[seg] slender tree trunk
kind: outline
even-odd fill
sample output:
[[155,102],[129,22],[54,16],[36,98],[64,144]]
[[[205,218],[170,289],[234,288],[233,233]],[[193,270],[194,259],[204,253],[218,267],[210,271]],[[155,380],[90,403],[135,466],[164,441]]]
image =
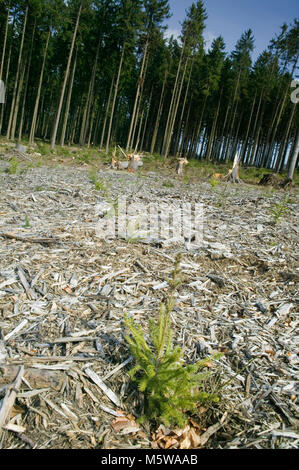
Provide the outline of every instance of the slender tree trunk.
[[248,138],[251,124],[253,115],[253,111],[255,106],[257,92],[255,95],[253,103],[251,109],[250,117],[248,123],[246,134],[243,145],[243,148],[240,156],[239,161],[243,163],[247,146]]
[[174,147],[176,156],[177,156],[178,152],[179,139],[181,134],[183,117],[184,116],[187,99],[189,92],[191,79],[193,68],[194,62],[194,58],[192,58],[191,69],[189,75],[188,81],[185,93],[184,98],[182,109],[178,126],[177,139]]
[[201,147],[200,154],[199,158],[202,159],[203,159],[203,157],[205,153],[206,141],[207,131],[207,127],[204,128],[204,133],[202,141],[202,145]]
[[251,142],[249,146],[250,148],[249,152],[247,152],[248,157],[247,155],[248,164],[251,165],[252,159],[252,153],[251,151],[254,144],[253,144],[256,135],[256,131],[259,119],[260,119],[260,123],[263,115],[263,111],[261,115],[260,116],[260,112],[262,100],[264,93],[264,88],[263,88],[261,93],[256,113],[255,118],[254,126],[251,135],[252,135],[251,139],[253,142]]
[[[238,145],[238,142],[240,127],[242,120],[243,116],[243,112],[242,111],[238,121],[237,129],[235,135],[234,141],[232,149],[232,159],[236,158],[235,157],[235,153],[237,152]],[[239,161],[240,161],[239,157],[238,160]]]
[[31,126],[29,138],[29,144],[32,144],[34,141],[36,126],[37,117],[39,106],[41,91],[44,73],[49,42],[51,35],[51,28],[50,26],[49,31],[47,37],[44,53],[43,57],[43,61],[40,75],[38,89],[35,104],[33,116]]
[[111,85],[109,93],[108,100],[106,106],[105,118],[104,119],[102,130],[100,144],[100,149],[104,148],[103,147],[104,138],[105,134],[107,121],[109,113],[110,107],[110,102],[111,100],[114,83],[114,80],[115,76],[114,74],[111,83]]
[[[134,123],[131,137],[131,141],[129,147],[129,148],[133,148],[134,146],[135,136],[138,122],[140,114],[140,109],[142,105],[143,96],[143,92],[144,78],[146,74],[148,63],[148,61],[146,57],[146,62],[144,68],[143,76],[141,79],[141,83],[139,93],[139,97],[138,102],[137,109],[135,113]],[[142,110],[142,114],[140,118],[141,121],[140,125],[142,125],[142,121],[144,113]],[[138,145],[137,142],[136,140],[136,145]],[[141,132],[141,128],[139,128],[140,130]]]
[[281,107],[280,105],[278,116],[276,120],[275,126],[272,134],[272,138],[269,149],[267,159],[266,167],[270,166],[270,165],[272,161],[272,156],[273,148],[275,140],[278,127],[279,124],[282,116],[285,104],[289,92],[289,88],[288,86],[283,97]]
[[51,150],[54,150],[55,147],[57,134],[61,113],[64,97],[65,91],[70,69],[74,46],[77,34],[82,7],[82,3],[81,1],[80,6],[78,12],[74,31],[70,50],[66,69],[65,74],[63,85],[60,98],[56,117],[55,121],[54,128],[51,140]]
[[60,144],[63,148],[65,141],[66,131],[69,114],[71,100],[73,87],[75,73],[76,69],[77,61],[77,57],[78,47],[75,54],[74,61],[74,62],[71,74],[66,104],[61,135],[60,142]]
[[210,160],[213,143],[214,139],[215,131],[219,114],[221,102],[222,94],[222,89],[221,91],[217,109],[213,122],[213,124],[209,140],[206,157],[207,160]]
[[283,170],[285,154],[288,142],[289,142],[289,136],[291,127],[294,117],[296,106],[296,104],[293,104],[292,109],[285,133],[285,137],[282,143],[281,148],[275,168],[275,172],[278,173],[278,172]]
[[[38,116],[37,118],[36,127],[36,132],[43,136],[44,134],[45,125],[46,117],[46,113],[44,109],[44,104],[45,92],[42,94],[40,106],[41,111]],[[43,119],[42,117],[43,115]]]
[[261,126],[260,124],[257,130],[256,134],[252,151],[251,161],[255,163],[251,163],[255,165],[256,165],[256,155],[258,147],[258,145],[260,138],[261,130]]
[[[186,150],[184,148],[184,144],[187,139],[187,135],[189,131],[189,120],[192,103],[192,98],[188,107],[186,119],[183,131],[181,138],[181,143],[178,142],[178,149],[175,149],[175,155],[181,154],[185,156],[186,154],[185,155]],[[195,133],[195,130],[193,128],[191,143],[189,151],[193,146],[194,137]]]
[[31,65],[32,58],[33,44],[35,35],[36,23],[36,19],[35,19],[32,37],[30,50],[28,63],[27,67],[27,71],[25,83],[25,88],[24,92],[22,108],[20,120],[19,131],[18,140],[20,141],[22,137],[23,128],[23,124],[25,109],[26,101],[28,86],[29,76]]
[[[142,136],[140,147],[142,151],[143,149],[144,141],[145,137],[145,133],[147,126],[149,115],[150,110],[151,108],[153,92],[153,88],[152,87],[151,92],[148,107],[145,120]],[[136,150],[137,152],[137,149]]]
[[208,95],[205,95],[205,97],[203,105],[199,122],[195,136],[196,136],[195,138],[194,145],[195,145],[194,149],[194,153],[196,154],[199,143],[201,132],[203,118],[206,106]]
[[26,67],[26,63],[24,63],[22,67],[20,78],[19,85],[15,102],[15,106],[13,116],[11,127],[11,131],[10,138],[13,140],[15,138],[15,134],[16,130],[17,120],[21,95],[21,91],[23,87],[24,78],[25,74]]
[[89,130],[87,145],[88,149],[90,147],[91,143],[91,138],[93,133],[95,116],[96,114],[97,100],[95,99],[94,98],[93,102],[91,114],[91,116]]
[[167,158],[169,154],[169,152],[172,136],[175,123],[176,119],[181,96],[182,89],[186,73],[189,58],[187,58],[184,69],[177,97],[176,102],[174,109],[174,111],[171,118],[167,141],[165,150],[164,155],[165,158]]
[[153,134],[151,144],[150,153],[153,154],[155,148],[160,121],[163,108],[165,93],[166,82],[167,82],[168,71],[165,71],[165,74],[160,99],[158,111],[157,115]]
[[137,135],[136,142],[135,146],[134,151],[136,154],[139,144],[140,138],[142,126],[144,115],[144,110],[143,110],[141,115],[139,124],[138,131]]
[[290,159],[290,163],[288,171],[288,178],[291,180],[293,180],[294,173],[298,159],[299,151],[299,130],[297,130],[297,133],[294,148],[292,155]]
[[8,29],[10,10],[10,2],[8,6],[7,18],[6,22],[4,40],[2,54],[1,62],[0,67],[0,82],[2,79],[3,70],[4,66],[4,62],[6,51],[7,37],[8,33]]
[[169,109],[167,119],[165,130],[164,138],[163,142],[162,153],[165,154],[165,153],[169,131],[170,124],[173,112],[173,110],[175,102],[175,98],[177,94],[178,84],[179,86],[179,80],[185,49],[185,41],[184,43],[181,52],[180,58],[177,71],[175,82],[171,98],[170,106]]
[[[8,29],[10,10],[10,4],[9,2],[8,8],[6,24],[5,31],[4,42],[3,46],[1,62],[0,67],[0,83],[2,80],[2,76],[4,68],[4,63],[6,51],[7,37],[8,33]],[[1,136],[2,127],[4,112],[5,103],[3,101],[1,108],[0,127],[0,134]],[[9,53],[8,67],[9,67],[11,50],[11,46],[10,48]],[[5,85],[7,82],[7,80],[5,80]]]
[[233,133],[235,121],[237,113],[238,104],[237,101],[234,107],[233,116],[233,118],[231,123],[230,130],[228,136],[227,145],[225,155],[225,159],[226,163],[229,159],[230,157],[230,155],[231,142],[233,138]]
[[92,73],[90,85],[90,91],[87,106],[86,118],[83,131],[83,144],[85,143],[88,130],[91,123],[90,122],[90,113],[94,103],[94,92],[95,80],[98,62],[99,53],[100,49],[101,41],[101,37],[98,42],[96,51],[96,55],[92,71]]
[[98,107],[96,119],[96,122],[93,134],[93,141],[95,145],[98,143],[97,137],[98,135],[99,125],[100,127],[101,116],[102,106],[99,105]]
[[20,49],[18,58],[17,69],[15,80],[11,107],[8,125],[6,137],[10,140],[11,134],[11,129],[14,112],[16,96],[19,83],[19,77],[21,64],[23,48],[24,43],[25,33],[27,22],[29,6],[27,4],[24,20],[22,35]]
[[[8,81],[9,74],[10,70],[11,56],[13,41],[13,39],[12,39],[11,39],[8,56],[6,70],[5,79],[5,83],[9,82]],[[1,135],[3,125],[4,115],[5,103],[2,104],[0,123],[0,133]],[[12,38],[13,38],[14,27],[15,23],[15,16],[13,20],[12,31]]]
[[147,52],[149,44],[149,39],[147,39],[142,60],[140,72],[138,82],[136,94],[135,99],[134,106],[131,118],[130,126],[129,131],[126,148],[126,151],[128,151],[133,142],[132,143],[132,138],[133,130],[136,118],[136,110],[140,95],[140,90],[142,87],[144,79],[144,74],[145,64],[147,56]]
[[100,42],[100,40],[97,47],[97,51],[95,60],[94,65],[92,70],[91,79],[90,78],[88,93],[84,109],[82,121],[81,125],[80,140],[79,142],[82,147],[85,144],[86,136],[88,128],[89,122],[90,109],[93,96],[93,92],[95,79],[96,70],[97,66],[99,50]]
[[133,149],[134,144],[135,136],[137,125],[139,118],[139,116],[142,120],[143,115],[143,113],[141,118],[140,116],[141,99],[141,96],[138,102],[137,109],[135,113],[135,115],[134,124],[132,132],[131,141],[129,148],[131,148]]
[[68,144],[71,145],[73,145],[75,137],[76,130],[77,128],[77,124],[80,114],[80,106],[77,106],[77,108],[74,117],[74,123],[69,132]]
[[233,120],[232,118],[230,129],[228,133],[227,145],[225,155],[225,161],[227,162],[229,158],[229,153],[234,126],[238,104],[236,101],[239,87],[241,73],[241,69],[238,74],[236,86],[235,86],[233,99],[231,108],[233,111]]
[[122,52],[119,65],[117,78],[115,86],[114,94],[111,111],[110,119],[109,123],[108,132],[106,143],[106,153],[110,152],[109,151],[110,140],[111,136],[112,124],[114,116],[115,105],[118,92],[120,78],[123,64],[125,49],[125,45],[124,43],[122,50]]

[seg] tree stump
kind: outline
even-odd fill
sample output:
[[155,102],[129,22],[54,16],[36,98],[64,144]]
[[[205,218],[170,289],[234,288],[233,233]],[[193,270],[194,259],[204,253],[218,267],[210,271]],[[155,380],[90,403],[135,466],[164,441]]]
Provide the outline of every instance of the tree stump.
[[183,175],[184,170],[184,166],[188,164],[189,163],[187,159],[185,158],[179,158],[178,163],[176,168],[176,172],[178,176],[182,177]]
[[233,167],[226,176],[223,177],[223,180],[227,182],[237,183],[241,183],[241,181],[239,177],[239,154],[237,153],[235,157]]
[[27,151],[27,147],[19,143],[18,143],[15,148],[15,150],[23,154],[25,154]]

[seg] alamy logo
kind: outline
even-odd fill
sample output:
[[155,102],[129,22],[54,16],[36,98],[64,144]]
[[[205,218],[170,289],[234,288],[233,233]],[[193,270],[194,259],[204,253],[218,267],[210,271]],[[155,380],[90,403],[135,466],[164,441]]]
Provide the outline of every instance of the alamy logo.
[[96,212],[99,218],[96,228],[96,237],[103,239],[119,237],[129,240],[156,239],[168,241],[173,240],[179,242],[200,245],[203,240],[203,204],[182,203],[177,205],[172,204],[160,203],[139,204],[135,202],[131,203],[124,197],[120,197],[112,204],[103,202],[96,206]]
[[0,81],[0,104],[5,102],[5,85],[3,81],[1,79]]
[[299,80],[293,80],[291,84],[291,88],[295,88],[291,95],[291,100],[293,104],[298,104],[299,102]]

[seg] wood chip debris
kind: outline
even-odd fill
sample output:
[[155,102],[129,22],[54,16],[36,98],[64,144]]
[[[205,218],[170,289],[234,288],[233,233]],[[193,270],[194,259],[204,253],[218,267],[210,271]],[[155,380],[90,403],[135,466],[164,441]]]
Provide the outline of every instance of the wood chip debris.
[[[147,173],[143,167],[142,176],[100,168],[98,174],[108,191],[97,191],[90,180],[87,167],[66,166],[29,168],[23,175],[0,172],[0,411],[2,418],[1,448],[98,448],[100,441],[103,448],[151,448],[154,441],[159,448],[269,448],[282,449],[299,448],[298,326],[298,193],[296,187],[290,190],[287,217],[274,225],[272,211],[275,204],[284,203],[284,192],[267,190],[259,186],[219,184],[215,190],[207,182],[191,180],[187,185],[173,178],[172,188],[162,184],[173,176],[167,171]],[[141,397],[134,388],[127,372],[133,364],[125,339],[124,311],[146,330],[149,318],[157,318],[160,303],[167,293],[169,278],[177,252],[182,254],[183,284],[178,288],[172,319],[175,342],[184,349],[186,362],[193,362],[216,352],[224,354],[213,367],[207,386],[214,390],[220,385],[220,403],[208,411],[198,413],[187,429],[177,430],[162,428],[153,434],[135,421],[141,409]],[[99,217],[101,205],[117,200],[118,196],[130,197],[130,204],[157,205],[160,211],[167,203],[176,210],[183,203],[202,203],[204,210],[204,231],[202,244],[191,243],[190,233],[185,241],[178,241],[177,235],[129,239],[117,233],[104,239],[98,237],[96,228],[107,219]],[[23,380],[15,384],[21,367]],[[0,160],[0,169],[7,166],[7,160]],[[130,421],[126,434],[125,418]],[[111,425],[118,422],[121,429]]]

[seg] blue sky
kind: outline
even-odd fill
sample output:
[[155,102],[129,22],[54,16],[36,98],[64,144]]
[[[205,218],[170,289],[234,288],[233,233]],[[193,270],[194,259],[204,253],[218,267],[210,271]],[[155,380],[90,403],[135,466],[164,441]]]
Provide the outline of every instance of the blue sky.
[[[298,0],[204,0],[205,7],[207,11],[208,17],[204,35],[208,46],[212,42],[213,38],[222,35],[226,44],[226,51],[231,52],[243,32],[250,27],[253,31],[255,39],[255,49],[253,55],[254,60],[265,49],[274,35],[280,31],[280,27],[284,22],[291,23],[295,17],[299,16]],[[176,36],[180,34],[181,24],[186,15],[186,9],[192,4],[194,0],[169,0],[172,16],[167,22],[169,27],[168,34],[172,33]]]

